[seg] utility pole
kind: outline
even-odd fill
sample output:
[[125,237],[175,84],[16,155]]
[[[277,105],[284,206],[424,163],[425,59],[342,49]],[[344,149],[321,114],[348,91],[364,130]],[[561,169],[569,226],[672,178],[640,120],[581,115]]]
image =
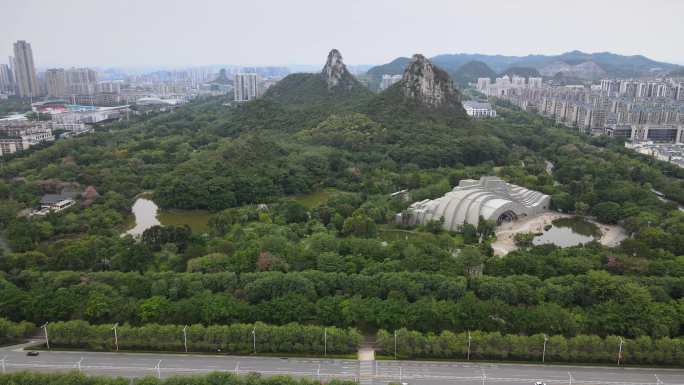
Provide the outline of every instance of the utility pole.
[[256,354],[257,353],[256,348],[256,341],[255,326],[254,326],[252,331],[253,339],[253,344],[254,354]]
[[619,367],[621,362],[622,356],[623,346],[624,340],[621,338],[623,337],[619,337],[620,342],[619,343],[619,348],[617,360],[617,364]]
[[571,374],[572,373],[568,372],[569,380],[569,385],[572,385],[572,379],[573,379]]
[[187,341],[187,333],[186,331],[188,327],[188,325],[185,325],[182,330],[183,331],[184,341],[184,349],[186,353],[188,352]]
[[471,344],[471,335],[469,329],[467,332],[467,360],[471,359],[470,358]]
[[544,336],[543,355],[542,353],[542,363],[545,363],[545,357],[546,347],[548,340],[548,338],[546,334],[542,335]]
[[394,334],[394,359],[397,360],[397,332],[395,329]]
[[49,350],[50,348],[48,333],[47,327],[49,323],[49,322],[44,323],[41,327],[44,331],[44,333],[46,344],[47,349]]
[[324,356],[327,356],[327,328],[324,328]]
[[114,335],[116,351],[118,352],[119,350],[118,340],[118,336],[117,331],[118,323],[119,322],[115,323],[112,329],[114,331]]

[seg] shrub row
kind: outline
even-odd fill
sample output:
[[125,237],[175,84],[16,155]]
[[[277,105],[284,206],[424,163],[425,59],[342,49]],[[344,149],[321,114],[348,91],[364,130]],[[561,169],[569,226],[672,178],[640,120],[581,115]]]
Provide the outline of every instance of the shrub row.
[[36,329],[35,325],[29,322],[23,321],[19,323],[12,322],[4,318],[0,318],[0,344],[2,344],[19,341],[23,338],[28,337]]
[[[344,354],[356,352],[362,340],[361,334],[354,329],[328,328],[293,323],[281,326],[275,326],[257,322],[253,324],[216,325],[212,326],[194,325],[188,326],[186,330],[188,351],[217,352],[240,354],[250,354],[254,352],[254,335],[256,342],[256,352],[261,353],[323,354],[326,349],[328,354]],[[122,325],[117,328],[118,344],[120,350],[184,351],[184,342],[183,325],[167,325],[149,324],[137,327]],[[69,321],[49,324],[48,329],[51,347],[82,348],[107,351],[116,349],[112,325],[92,325],[84,321]]]
[[[621,337],[615,336],[600,337],[593,335],[579,335],[569,338],[560,335],[548,336],[546,345],[545,362],[616,363],[618,356]],[[544,347],[544,334],[525,336],[475,331],[470,333],[470,359],[541,361]],[[397,354],[399,358],[433,358],[466,359],[468,352],[468,333],[455,333],[444,330],[441,334],[423,333],[401,329],[396,332]],[[645,365],[669,365],[684,366],[684,339],[659,338],[654,340],[646,335],[635,339],[623,339],[622,362],[626,364]],[[381,329],[377,335],[377,345],[381,354],[394,355],[395,338],[393,333]]]
[[[298,379],[283,376],[267,377],[262,377],[252,374],[245,376],[240,376],[230,373],[212,373],[205,376],[192,376],[174,377],[166,379],[160,379],[149,377],[135,379],[88,376],[76,372],[66,373],[55,373],[49,374],[30,372],[21,372],[9,374],[0,374],[0,385],[61,385],[65,384],[74,385],[319,385],[319,381],[304,378]],[[337,380],[332,380],[327,383],[333,385],[354,385],[354,382]]]

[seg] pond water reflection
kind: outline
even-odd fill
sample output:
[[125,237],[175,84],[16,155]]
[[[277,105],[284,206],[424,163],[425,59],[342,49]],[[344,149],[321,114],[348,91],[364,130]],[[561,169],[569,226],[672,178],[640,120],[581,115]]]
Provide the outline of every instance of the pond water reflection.
[[141,198],[137,199],[132,207],[132,211],[135,217],[135,226],[126,232],[127,235],[131,235],[135,237],[141,236],[144,231],[154,226],[161,225],[161,222],[157,219],[158,207],[152,200]]
[[141,236],[144,231],[154,226],[161,225],[167,226],[172,225],[178,226],[187,225],[191,228],[194,233],[203,233],[209,231],[208,220],[211,213],[201,210],[179,210],[161,211],[155,202],[146,198],[138,198],[131,209],[135,217],[135,226],[124,234],[135,236]]
[[592,223],[580,218],[562,218],[553,221],[549,228],[546,228],[542,234],[536,236],[533,240],[533,245],[553,244],[560,247],[570,247],[588,243],[601,238],[601,233],[598,227]]

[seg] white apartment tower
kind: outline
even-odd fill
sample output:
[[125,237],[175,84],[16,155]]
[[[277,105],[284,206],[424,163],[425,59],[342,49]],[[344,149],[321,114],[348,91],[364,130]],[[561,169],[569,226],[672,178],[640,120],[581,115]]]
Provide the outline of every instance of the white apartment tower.
[[14,43],[14,60],[13,67],[15,80],[19,97],[31,97],[40,95],[40,90],[36,75],[33,55],[30,43],[20,40]]
[[92,95],[96,92],[97,86],[97,72],[88,68],[72,68],[65,71],[67,94],[74,95]]
[[14,91],[14,84],[12,70],[8,64],[0,64],[0,92],[10,92]]
[[531,88],[542,88],[543,81],[542,77],[529,77],[527,81],[528,83],[528,87]]
[[526,78],[515,75],[512,78],[512,83],[514,86],[518,86],[521,87],[525,86],[525,79]]
[[58,68],[60,69],[48,69],[45,74],[45,79],[47,87],[47,93],[48,97],[57,98],[63,98],[66,94],[66,78],[64,69]]
[[402,75],[397,75],[383,74],[382,77],[381,81],[380,86],[379,85],[380,90],[385,90],[392,86],[394,84],[402,80]]
[[238,73],[234,75],[234,100],[238,102],[250,101],[256,99],[258,95],[258,75],[255,73]]

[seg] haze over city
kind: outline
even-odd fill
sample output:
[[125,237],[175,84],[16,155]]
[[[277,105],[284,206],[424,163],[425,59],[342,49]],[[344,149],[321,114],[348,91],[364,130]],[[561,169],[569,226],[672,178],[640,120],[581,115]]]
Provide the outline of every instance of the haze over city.
[[629,55],[641,54],[655,60],[684,64],[684,52],[672,40],[684,35],[684,2],[676,0],[575,0],[570,7],[567,2],[540,0],[496,0],[485,2],[455,0],[330,1],[308,0],[274,1],[257,0],[248,2],[200,0],[195,1],[163,0],[132,1],[74,0],[63,2],[25,0],[2,6],[3,21],[0,25],[0,57],[12,56],[12,43],[17,40],[29,40],[36,52],[36,66],[43,68],[55,66],[183,66],[216,64],[269,65],[317,64],[332,46],[343,51],[348,64],[380,64],[418,52],[431,56],[454,52],[514,55],[541,54],[558,54],[569,51],[600,52],[606,51]]

